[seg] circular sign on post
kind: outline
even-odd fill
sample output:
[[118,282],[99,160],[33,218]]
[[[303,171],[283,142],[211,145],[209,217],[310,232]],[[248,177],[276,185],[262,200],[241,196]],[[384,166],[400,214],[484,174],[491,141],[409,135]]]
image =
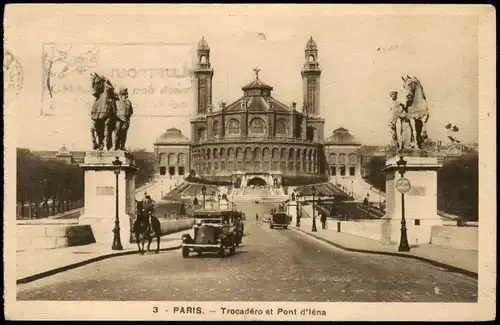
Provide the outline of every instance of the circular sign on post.
[[410,181],[406,178],[400,178],[396,183],[396,189],[401,193],[405,193],[409,191],[411,187]]

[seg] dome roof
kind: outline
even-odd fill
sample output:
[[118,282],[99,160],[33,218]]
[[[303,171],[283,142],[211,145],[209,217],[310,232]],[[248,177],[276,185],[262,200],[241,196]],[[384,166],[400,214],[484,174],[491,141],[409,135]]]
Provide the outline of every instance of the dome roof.
[[306,49],[311,50],[317,50],[317,45],[315,41],[313,40],[312,35],[307,43],[306,48]]
[[260,71],[260,69],[256,68],[254,69],[253,69],[255,74],[255,78],[253,81],[242,87],[242,90],[257,89],[266,89],[273,90],[273,87],[270,86],[266,84],[260,80],[258,74]]
[[202,38],[198,43],[198,50],[210,50],[208,43],[204,38],[203,36]]
[[71,156],[71,154],[68,149],[67,149],[65,145],[63,145],[59,150],[56,155],[57,156]]
[[332,135],[325,140],[326,145],[327,144],[348,145],[360,145],[360,142],[346,129],[342,127],[339,128],[333,131]]
[[189,139],[184,136],[180,130],[174,127],[175,128],[171,128],[167,129],[165,133],[164,133],[159,137],[157,139],[156,143],[159,144],[165,143],[170,144],[175,143],[179,144],[181,143],[183,144],[190,143]]

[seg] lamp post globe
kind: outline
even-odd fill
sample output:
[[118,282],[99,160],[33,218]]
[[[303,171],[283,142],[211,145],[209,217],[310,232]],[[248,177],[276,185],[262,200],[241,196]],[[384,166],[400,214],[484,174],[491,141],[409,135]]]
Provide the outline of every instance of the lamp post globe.
[[316,221],[315,204],[315,200],[316,188],[313,186],[312,185],[311,192],[312,190],[313,202],[313,220],[311,232],[317,232]]
[[121,167],[122,163],[117,156],[112,163],[114,167],[114,171],[116,180],[115,184],[116,190],[115,197],[116,195],[115,210],[115,226],[113,230],[114,236],[112,246],[112,250],[123,250],[121,242],[120,234],[119,219],[119,186],[118,188],[119,182],[119,175],[121,171]]

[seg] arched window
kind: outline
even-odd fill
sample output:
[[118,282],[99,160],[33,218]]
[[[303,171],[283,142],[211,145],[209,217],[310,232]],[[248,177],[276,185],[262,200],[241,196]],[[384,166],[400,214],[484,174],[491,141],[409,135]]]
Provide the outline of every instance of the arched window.
[[243,154],[243,149],[239,147],[236,150],[236,158],[238,159],[242,159],[244,155]]
[[254,149],[254,159],[259,160],[260,160],[262,156],[261,149],[258,147]]
[[288,133],[288,125],[287,121],[283,119],[278,119],[276,123],[276,134],[283,135],[287,135]]
[[270,158],[270,149],[266,147],[263,150],[263,157],[265,160],[269,160]]
[[354,153],[350,153],[352,154],[349,154],[348,159],[348,163],[351,165],[355,165],[356,163],[356,155]]
[[273,148],[272,153],[272,159],[276,160],[280,159],[279,149],[277,148]]
[[185,155],[183,153],[179,153],[178,158],[178,164],[180,165],[184,165],[186,164],[185,159]]
[[294,149],[292,148],[289,149],[289,154],[288,158],[291,159],[293,159],[294,155]]
[[255,118],[251,120],[250,125],[250,132],[253,134],[264,134],[265,132],[265,121],[260,118]]
[[207,62],[206,56],[202,55],[200,58],[200,63],[202,64],[206,64]]
[[199,128],[198,131],[198,138],[201,142],[202,141],[206,140],[206,129],[204,128]]
[[314,63],[314,56],[313,55],[309,55],[308,59],[309,63]]
[[340,154],[339,157],[339,165],[345,165],[346,163],[346,159],[345,154]]
[[220,158],[222,159],[226,159],[227,157],[226,158],[226,153],[225,148],[221,148],[220,151]]
[[333,153],[329,155],[329,164],[336,165],[337,161],[337,157],[335,153]]
[[159,159],[159,165],[165,166],[166,164],[167,166],[167,158],[165,153],[161,153],[163,154],[160,154]]
[[245,151],[245,159],[247,160],[251,160],[253,159],[252,150],[250,148],[246,148]]
[[215,121],[214,120],[213,125],[212,133],[214,137],[218,137],[220,134],[220,125],[219,121]]
[[239,121],[235,119],[232,119],[228,121],[227,126],[227,130],[229,135],[235,135],[240,134],[240,123]]
[[227,155],[229,159],[235,158],[234,157],[234,149],[230,147],[229,149],[228,147]]
[[212,158],[215,159],[219,158],[218,155],[218,151],[216,147],[215,149],[214,147],[213,152]]
[[173,165],[177,163],[176,155],[172,153],[170,155],[169,153],[168,160],[168,165]]

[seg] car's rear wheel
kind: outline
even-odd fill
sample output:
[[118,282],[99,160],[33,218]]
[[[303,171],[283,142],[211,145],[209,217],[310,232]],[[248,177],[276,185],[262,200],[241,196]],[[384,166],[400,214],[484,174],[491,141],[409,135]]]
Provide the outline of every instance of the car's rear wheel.
[[287,226],[284,226],[284,229],[287,229]]
[[235,246],[233,245],[230,249],[230,255],[234,255],[235,253]]
[[270,229],[273,229],[273,225],[270,225]]
[[182,254],[183,258],[185,258],[189,257],[189,248],[185,247],[184,247],[182,249]]
[[197,255],[198,257],[202,257],[202,252],[200,249],[198,252],[197,250]]

